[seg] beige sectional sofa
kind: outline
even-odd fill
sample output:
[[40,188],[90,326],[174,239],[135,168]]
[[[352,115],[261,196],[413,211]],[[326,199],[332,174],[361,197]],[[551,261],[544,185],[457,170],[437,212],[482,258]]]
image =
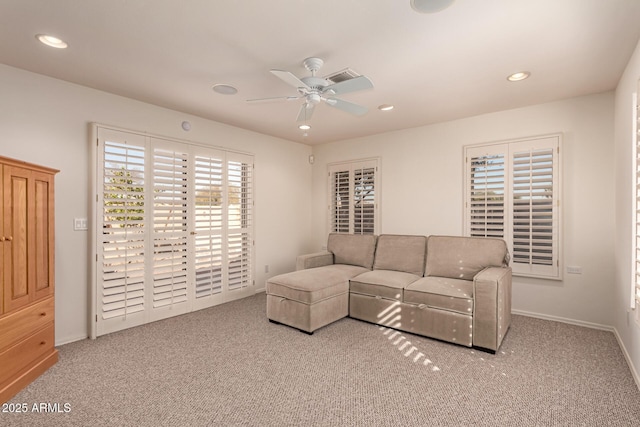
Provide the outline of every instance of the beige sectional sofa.
[[493,352],[497,351],[511,322],[511,270],[508,266],[509,258],[505,242],[499,239],[444,236],[382,235],[329,234],[327,251],[297,257],[297,271],[273,277],[267,281],[267,316],[271,322],[285,324],[309,333],[346,316],[412,333],[471,347],[475,347]]

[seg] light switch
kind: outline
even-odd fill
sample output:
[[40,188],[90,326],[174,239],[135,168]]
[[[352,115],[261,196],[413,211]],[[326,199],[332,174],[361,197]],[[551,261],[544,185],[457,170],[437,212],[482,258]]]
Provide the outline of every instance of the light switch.
[[74,218],[74,230],[77,231],[83,231],[88,229],[88,223],[87,218]]
[[578,266],[567,266],[567,273],[572,274],[582,274],[582,267]]

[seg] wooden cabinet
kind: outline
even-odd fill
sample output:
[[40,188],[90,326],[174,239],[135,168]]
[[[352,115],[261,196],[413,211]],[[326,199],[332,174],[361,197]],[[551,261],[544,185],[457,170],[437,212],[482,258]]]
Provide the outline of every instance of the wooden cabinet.
[[54,179],[56,170],[6,158],[0,156],[0,264],[2,268],[0,272],[0,402],[5,402],[54,364],[58,357],[54,344]]

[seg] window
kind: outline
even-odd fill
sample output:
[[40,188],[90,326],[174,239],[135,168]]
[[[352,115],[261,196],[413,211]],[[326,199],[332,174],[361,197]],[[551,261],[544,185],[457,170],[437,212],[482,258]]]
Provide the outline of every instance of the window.
[[379,191],[377,181],[379,175],[377,158],[344,163],[328,164],[329,188],[329,231],[336,233],[367,234],[374,234],[378,232],[378,207]]
[[465,234],[470,236],[503,238],[507,243],[511,254],[513,273],[519,275],[557,279],[561,279],[560,254],[560,170],[560,135],[547,136],[509,142],[465,147]]
[[100,127],[96,127],[98,142],[96,200],[96,336],[206,307],[253,294],[253,156]]
[[640,112],[638,105],[637,92],[633,97],[633,112],[634,116],[632,121],[633,125],[632,137],[633,167],[633,213],[633,272],[631,306],[636,312],[636,322],[640,325],[640,228]]

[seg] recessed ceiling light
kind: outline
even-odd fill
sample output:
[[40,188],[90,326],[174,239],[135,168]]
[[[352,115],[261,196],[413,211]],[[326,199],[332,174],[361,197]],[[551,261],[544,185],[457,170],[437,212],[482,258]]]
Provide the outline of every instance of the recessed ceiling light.
[[507,77],[507,81],[508,80],[512,82],[519,81],[526,79],[530,76],[530,72],[526,71],[520,71],[522,72],[518,72],[514,73]]
[[237,93],[238,91],[236,88],[230,85],[224,84],[215,84],[212,88],[215,92],[220,94],[227,95],[233,95]]
[[410,3],[412,8],[416,11],[420,13],[435,13],[443,10],[450,6],[455,0],[411,0]]
[[383,104],[378,106],[378,109],[382,111],[389,111],[395,108],[393,107],[395,106],[388,104]]
[[306,124],[302,124],[298,126],[300,128],[298,129],[304,130],[308,130],[312,127],[310,125]]
[[56,37],[49,35],[43,34],[39,34],[35,36],[39,41],[48,46],[56,48],[63,49],[68,47],[68,44],[62,40]]

